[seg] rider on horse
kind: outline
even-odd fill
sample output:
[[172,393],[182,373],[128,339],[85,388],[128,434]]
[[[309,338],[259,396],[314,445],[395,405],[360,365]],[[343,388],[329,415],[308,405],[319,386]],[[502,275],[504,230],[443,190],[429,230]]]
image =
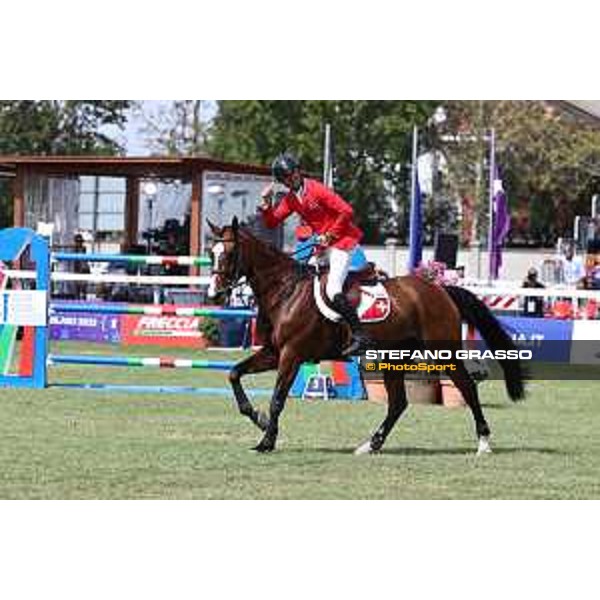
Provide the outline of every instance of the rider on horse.
[[353,221],[353,209],[349,204],[333,191],[316,180],[303,177],[300,171],[300,166],[295,157],[288,153],[283,153],[275,159],[272,165],[272,171],[274,179],[288,188],[288,192],[276,207],[272,206],[274,191],[273,184],[268,185],[263,192],[261,206],[263,219],[267,227],[272,228],[277,226],[293,213],[297,213],[318,236],[318,253],[324,253],[328,256],[330,267],[326,288],[326,294],[334,307],[351,328],[352,338],[350,345],[342,352],[344,356],[359,354],[372,344],[371,340],[364,332],[356,310],[343,293],[343,285],[349,270],[352,252],[358,244],[363,234]]

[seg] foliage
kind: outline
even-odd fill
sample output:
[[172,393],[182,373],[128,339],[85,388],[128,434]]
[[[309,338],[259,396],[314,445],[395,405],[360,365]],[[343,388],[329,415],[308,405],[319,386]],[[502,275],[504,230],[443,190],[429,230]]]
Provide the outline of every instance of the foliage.
[[219,322],[217,319],[209,317],[203,317],[200,322],[199,328],[202,334],[209,344],[214,345],[218,344],[220,337],[220,327]]
[[487,222],[487,174],[484,168],[488,154],[488,143],[485,137],[493,127],[496,132],[496,160],[503,170],[503,178],[509,201],[513,210],[519,205],[526,207],[530,215],[529,233],[541,240],[542,235],[549,236],[548,243],[558,235],[567,235],[572,231],[573,215],[588,212],[590,194],[598,190],[600,179],[600,132],[587,124],[576,120],[545,102],[537,101],[450,101],[446,103],[448,118],[436,142],[442,147],[449,166],[447,183],[455,196],[475,198],[479,237],[485,235]]
[[[126,111],[131,103],[127,101],[0,101],[0,154],[54,155],[58,154],[77,155],[88,154],[111,155],[121,152],[123,148],[112,138],[112,132],[123,127],[126,121]],[[12,225],[12,199],[9,183],[0,179],[0,228]]]
[[111,127],[122,128],[126,121],[125,113],[131,103],[127,101],[0,101],[0,154],[39,154],[43,155],[64,154],[70,155],[91,154],[115,154],[123,150],[106,130]]
[[[268,163],[282,149],[288,148],[298,154],[306,170],[318,177],[322,171],[322,146],[324,123],[331,122],[335,142],[336,188],[354,207],[368,242],[381,242],[387,234],[406,239],[406,219],[409,194],[410,133],[414,124],[422,131],[420,151],[432,150],[441,152],[446,160],[445,176],[436,186],[436,198],[426,198],[424,226],[426,239],[432,241],[434,229],[453,230],[458,222],[457,209],[461,207],[465,241],[487,236],[489,131],[492,127],[496,130],[497,162],[502,167],[504,184],[513,212],[518,208],[530,218],[520,227],[523,235],[540,243],[551,244],[558,235],[570,235],[574,214],[587,214],[590,195],[599,191],[600,173],[600,132],[542,101],[265,101],[223,101],[218,103],[218,110],[208,147],[213,154],[234,160]],[[443,125],[433,128],[430,117],[438,105],[446,107],[447,119]],[[519,227],[513,227],[512,237],[514,242]]]
[[[269,164],[276,155],[285,149],[293,151],[299,158],[305,170],[319,178],[322,172],[324,127],[327,122],[331,124],[335,147],[335,186],[337,191],[353,205],[367,242],[382,242],[387,235],[401,236],[405,234],[405,218],[409,195],[410,138],[413,126],[424,124],[437,104],[432,101],[220,101],[208,145],[211,154],[225,159]],[[397,213],[392,209],[393,205],[401,207]]]
[[445,276],[446,266],[444,263],[431,260],[426,262],[421,262],[415,270],[415,275],[430,283],[434,283],[438,285],[445,283]]
[[204,113],[208,107],[203,100],[180,100],[160,105],[154,110],[139,111],[144,123],[140,131],[145,137],[148,145],[153,153],[170,156],[197,155],[204,152],[207,141],[208,129]]

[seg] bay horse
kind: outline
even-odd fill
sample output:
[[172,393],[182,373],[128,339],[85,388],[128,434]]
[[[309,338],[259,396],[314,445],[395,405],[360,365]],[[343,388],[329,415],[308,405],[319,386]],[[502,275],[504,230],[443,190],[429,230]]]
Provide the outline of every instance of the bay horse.
[[[313,294],[313,271],[279,250],[258,239],[234,217],[232,224],[220,228],[208,222],[215,238],[211,250],[213,261],[212,280],[213,288],[218,294],[229,292],[243,275],[254,293],[258,309],[257,326],[264,345],[253,354],[235,365],[229,373],[229,379],[240,413],[250,419],[264,434],[254,451],[270,452],[275,449],[279,428],[279,421],[289,391],[302,363],[326,360],[342,360],[341,353],[350,338],[349,326],[329,321],[319,312]],[[431,347],[437,342],[461,344],[461,324],[463,319],[476,328],[490,349],[514,350],[516,346],[483,302],[470,292],[457,286],[441,286],[412,275],[389,278],[384,284],[391,300],[391,313],[384,321],[364,325],[369,336],[378,344],[397,344],[402,341],[414,340],[426,348]],[[369,439],[355,450],[356,454],[372,453],[380,451],[388,435],[407,406],[404,378],[396,372],[392,376],[384,371],[384,383],[388,398],[387,415]],[[446,371],[462,395],[473,416],[478,440],[478,454],[492,451],[489,444],[490,429],[480,405],[476,385],[462,361],[452,359],[457,369]],[[254,408],[242,387],[241,380],[244,375],[277,369],[276,382],[270,402],[268,415]],[[524,397],[524,373],[520,360],[501,360],[508,396],[515,401]]]

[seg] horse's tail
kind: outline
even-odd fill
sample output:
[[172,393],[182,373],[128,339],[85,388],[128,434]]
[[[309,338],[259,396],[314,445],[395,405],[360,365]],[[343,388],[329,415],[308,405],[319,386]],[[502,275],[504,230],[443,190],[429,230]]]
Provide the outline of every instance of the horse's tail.
[[[471,292],[461,287],[449,285],[444,288],[459,310],[462,318],[479,331],[490,350],[516,350],[517,348],[510,336],[504,331],[499,322],[484,303]],[[523,399],[525,395],[524,385],[525,377],[525,372],[519,359],[498,360],[504,373],[507,392],[513,401]]]

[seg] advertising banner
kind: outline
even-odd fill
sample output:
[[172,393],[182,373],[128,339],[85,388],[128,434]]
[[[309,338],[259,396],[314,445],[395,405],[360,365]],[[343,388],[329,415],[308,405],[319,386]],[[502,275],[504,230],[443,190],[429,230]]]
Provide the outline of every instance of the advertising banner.
[[46,326],[47,322],[46,306],[47,302],[47,295],[46,291],[38,290],[12,290],[0,293],[0,324],[7,324],[19,326]]
[[121,331],[123,343],[127,345],[146,345],[150,344],[191,348],[204,348],[207,344],[200,327],[202,321],[202,317],[166,315],[123,315],[121,319],[122,327]]
[[50,337],[52,340],[75,341],[88,341],[100,343],[121,343],[121,320],[122,316],[118,315],[88,314],[84,313],[82,308],[82,313],[55,314],[50,316]]
[[537,360],[543,361],[568,363],[570,359],[571,342],[573,333],[573,321],[541,318],[509,317],[500,317],[499,319],[505,329],[513,339],[519,348],[530,349],[534,351]]
[[573,341],[571,351],[570,362],[573,364],[580,364],[600,366],[600,321],[591,321],[574,321]]

